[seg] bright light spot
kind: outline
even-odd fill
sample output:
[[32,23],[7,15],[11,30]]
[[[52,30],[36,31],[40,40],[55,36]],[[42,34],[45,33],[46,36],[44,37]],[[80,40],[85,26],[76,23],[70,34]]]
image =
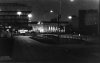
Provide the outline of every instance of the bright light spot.
[[31,18],[32,18],[32,14],[28,14],[28,17]]
[[19,33],[25,33],[29,31],[27,30],[25,30],[21,29],[23,30],[18,30]]
[[53,13],[55,11],[51,10],[50,9],[50,13]]
[[51,29],[52,31],[52,27],[51,25]]
[[11,28],[11,26],[5,26],[5,28]]
[[54,30],[52,31],[55,31],[55,27],[51,28]]
[[9,32],[9,29],[6,30]]
[[70,2],[74,2],[76,0],[70,0]]
[[10,28],[11,28],[11,26],[7,27]]
[[40,32],[44,32],[44,29],[41,27],[39,28]]
[[22,15],[22,12],[18,11],[17,14],[17,15],[21,16],[19,15]]
[[56,27],[56,30],[58,30],[58,27]]
[[36,23],[38,24],[42,23],[40,22]]
[[73,16],[68,16],[68,20],[69,18],[71,21],[72,17]]
[[79,35],[80,37],[80,34]]
[[51,30],[50,26],[49,29],[50,30]]

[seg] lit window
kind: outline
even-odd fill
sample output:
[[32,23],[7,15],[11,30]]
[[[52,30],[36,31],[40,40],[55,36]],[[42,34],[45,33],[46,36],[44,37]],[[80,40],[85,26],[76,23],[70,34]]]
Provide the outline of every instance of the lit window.
[[51,30],[50,26],[49,25],[49,30]]

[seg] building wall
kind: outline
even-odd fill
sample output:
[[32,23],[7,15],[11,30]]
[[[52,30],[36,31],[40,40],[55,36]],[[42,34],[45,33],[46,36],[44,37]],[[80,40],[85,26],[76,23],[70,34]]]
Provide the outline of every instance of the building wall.
[[71,22],[72,26],[73,31],[77,31],[78,33],[79,29],[79,22],[78,17],[73,15],[72,18],[73,16],[72,20],[72,24]]
[[86,10],[79,10],[79,28],[81,33],[85,32],[84,31],[85,25],[85,16],[87,12]]
[[98,23],[99,25],[98,21],[99,17],[98,19],[98,11],[96,10],[80,10],[79,13],[79,26],[81,31],[80,32],[84,34],[97,34],[98,30]]
[[[23,26],[25,25],[25,27],[28,23],[28,19],[27,14],[31,13],[31,8],[27,6],[22,4],[12,3],[0,3],[0,23],[4,25],[4,26],[7,25],[16,26],[14,27]],[[19,11],[23,12],[22,13],[22,15],[18,16],[17,13]]]
[[28,26],[32,26],[33,29],[31,29],[35,32],[48,33],[55,33],[59,32],[62,33],[66,33],[66,29],[65,26],[69,24],[65,23],[61,23],[63,24],[60,23],[60,24],[61,26],[59,28],[57,23],[44,23],[42,24],[31,24]]
[[87,13],[85,17],[85,25],[88,25],[86,26],[90,25],[94,25],[98,24],[98,11],[96,10],[91,10],[87,11]]

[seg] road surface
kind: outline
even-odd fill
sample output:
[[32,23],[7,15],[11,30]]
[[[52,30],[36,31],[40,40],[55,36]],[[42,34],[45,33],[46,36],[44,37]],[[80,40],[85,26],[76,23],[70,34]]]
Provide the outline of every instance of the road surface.
[[[48,62],[53,63],[57,62],[58,63],[100,63],[100,44],[83,45],[81,47],[77,45],[76,46],[77,46],[75,49],[75,46],[70,46],[64,45],[65,46],[61,45],[50,45],[44,44],[29,38],[29,36],[16,36],[15,39],[13,50],[13,52],[12,57],[14,61],[20,61],[18,62],[22,61],[21,62],[23,61],[28,63],[29,62],[38,62],[42,63],[40,62],[46,63]],[[72,47],[70,52],[69,53],[67,49],[69,48]]]

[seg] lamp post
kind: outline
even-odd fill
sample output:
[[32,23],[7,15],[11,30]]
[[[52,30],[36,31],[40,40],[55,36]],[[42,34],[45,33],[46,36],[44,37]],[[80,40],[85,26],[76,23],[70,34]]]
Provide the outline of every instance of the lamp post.
[[[98,35],[100,35],[100,10],[98,8]],[[100,1],[98,2],[100,3]],[[100,6],[100,4],[98,5]]]
[[27,15],[29,22],[31,22],[31,19],[33,16],[31,13]]
[[58,23],[58,40],[60,43],[60,37],[59,28],[60,24],[61,14],[62,5],[62,1],[60,0],[59,1],[59,10],[57,19]]

